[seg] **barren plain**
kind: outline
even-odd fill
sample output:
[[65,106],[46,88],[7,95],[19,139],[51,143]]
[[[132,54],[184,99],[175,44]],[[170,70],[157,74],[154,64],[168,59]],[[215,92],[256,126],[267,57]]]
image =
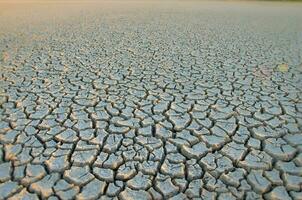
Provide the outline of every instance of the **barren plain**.
[[29,2],[0,2],[0,199],[23,200],[46,199],[50,200],[83,199],[161,200],[206,199],[230,200],[235,199],[286,199],[302,200],[302,3],[218,1],[89,1],[33,1]]

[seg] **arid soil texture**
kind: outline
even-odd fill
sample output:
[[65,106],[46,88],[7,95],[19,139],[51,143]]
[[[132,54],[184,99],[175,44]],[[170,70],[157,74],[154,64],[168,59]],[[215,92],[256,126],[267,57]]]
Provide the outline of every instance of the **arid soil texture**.
[[215,199],[223,200],[242,199],[302,200],[302,7],[302,3],[254,2],[155,1],[105,1],[99,2],[59,1],[49,2],[0,2],[0,199],[18,200],[45,199],[53,200],[78,199],[150,200]]

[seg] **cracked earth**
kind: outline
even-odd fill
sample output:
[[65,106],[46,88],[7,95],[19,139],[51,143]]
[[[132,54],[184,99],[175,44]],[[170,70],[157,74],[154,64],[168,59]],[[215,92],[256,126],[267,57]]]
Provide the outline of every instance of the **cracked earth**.
[[107,2],[96,3],[72,3],[0,4],[0,89],[0,199],[47,199],[51,200],[80,199],[119,199],[123,200],[180,199],[282,199],[302,200],[302,101],[301,97],[302,79],[302,22],[301,4],[290,3],[188,2]]

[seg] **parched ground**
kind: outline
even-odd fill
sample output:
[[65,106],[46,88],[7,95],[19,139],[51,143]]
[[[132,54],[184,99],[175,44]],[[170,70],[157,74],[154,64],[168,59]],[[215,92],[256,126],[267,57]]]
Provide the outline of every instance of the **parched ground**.
[[160,199],[275,199],[302,199],[302,18],[302,3],[248,2],[156,1],[110,1],[81,3],[73,1],[49,3],[0,3],[0,199],[84,199],[125,199],[129,200]]

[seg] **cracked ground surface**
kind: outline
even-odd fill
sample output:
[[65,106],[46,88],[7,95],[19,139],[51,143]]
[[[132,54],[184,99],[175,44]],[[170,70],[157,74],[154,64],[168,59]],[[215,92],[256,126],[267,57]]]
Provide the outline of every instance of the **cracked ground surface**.
[[302,102],[301,97],[302,79],[302,23],[301,4],[290,3],[188,2],[107,2],[98,3],[73,3],[1,4],[0,15],[0,48],[1,54],[0,89],[0,199],[130,199],[140,200],[149,199],[283,199],[302,199]]

